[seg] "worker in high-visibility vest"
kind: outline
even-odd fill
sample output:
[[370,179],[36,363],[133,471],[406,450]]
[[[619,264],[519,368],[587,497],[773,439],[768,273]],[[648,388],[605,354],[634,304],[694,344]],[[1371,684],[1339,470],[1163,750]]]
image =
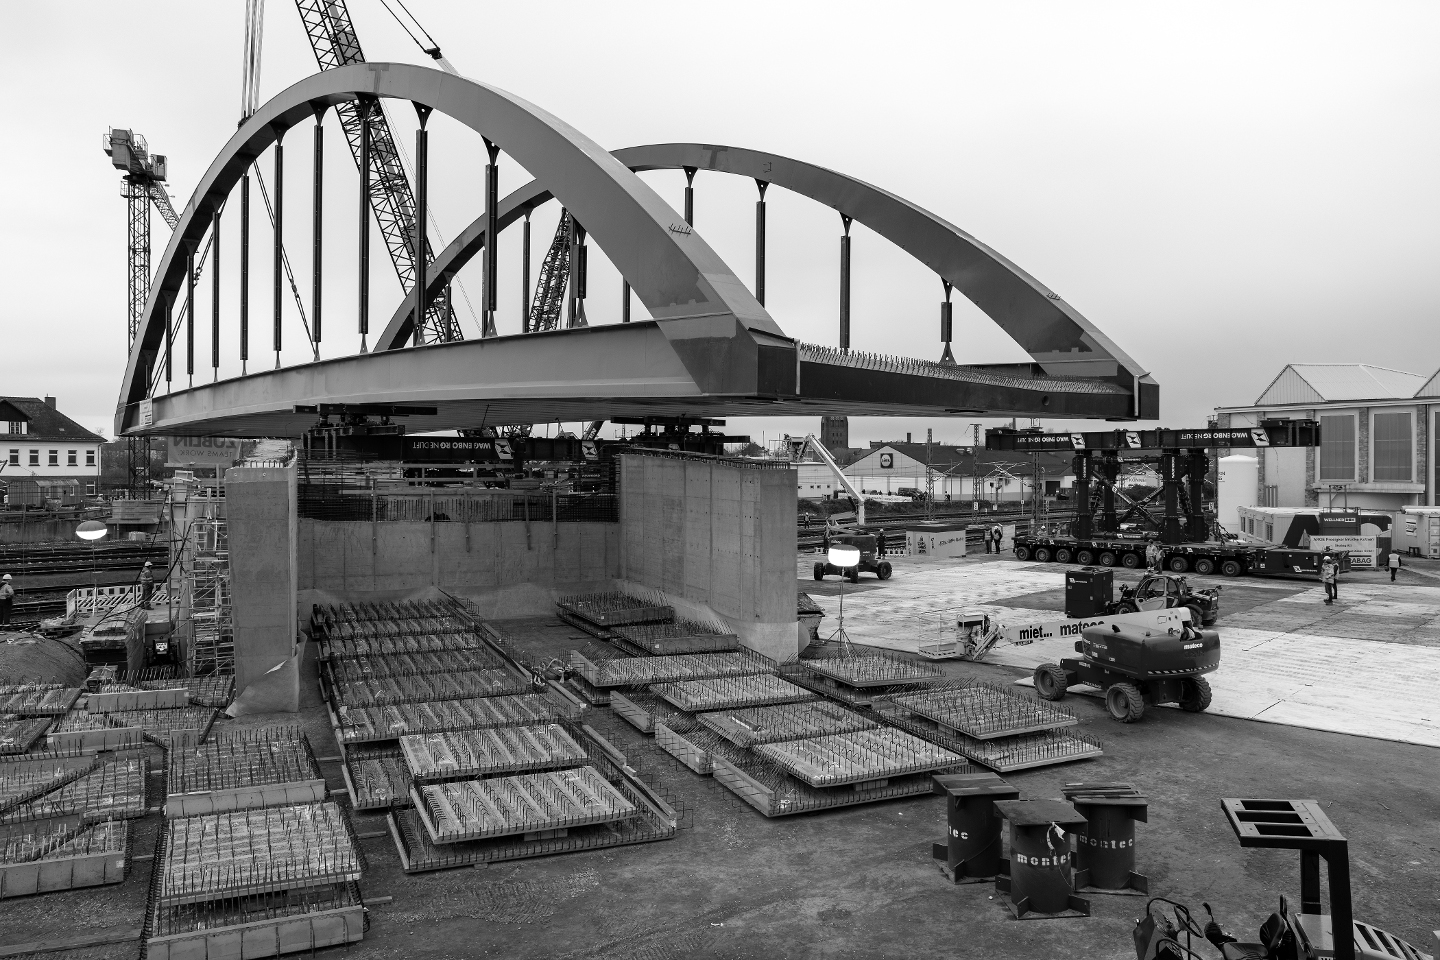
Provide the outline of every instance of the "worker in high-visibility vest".
[[13,600],[15,593],[12,583],[12,576],[8,573],[0,577],[0,625],[6,625],[10,624],[13,605]]

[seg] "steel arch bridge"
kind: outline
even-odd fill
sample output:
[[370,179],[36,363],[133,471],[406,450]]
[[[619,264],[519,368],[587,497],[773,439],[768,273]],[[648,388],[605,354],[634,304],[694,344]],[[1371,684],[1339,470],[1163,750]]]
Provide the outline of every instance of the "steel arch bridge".
[[[214,159],[183,212],[165,251],[130,354],[116,411],[116,433],[300,436],[315,423],[315,405],[417,405],[435,412],[406,418],[409,432],[624,416],[869,415],[1019,415],[1052,418],[1153,419],[1158,413],[1158,384],[1093,324],[1023,270],[960,229],[894,194],[827,169],[759,151],[704,144],[657,144],[609,152],[551,114],[503,90],[429,68],[399,63],[366,63],[324,71],[292,85],[250,116]],[[376,339],[374,351],[256,372],[172,392],[168,375],[180,326],[173,313],[183,295],[195,320],[188,261],[248,168],[289,130],[341,103],[410,100],[424,118],[437,110],[482,135],[493,159],[500,150],[537,177],[497,202],[440,253]],[[957,364],[875,355],[792,340],[703,237],[636,174],[657,169],[707,170],[752,178],[763,186],[776,185],[838,210],[846,227],[858,221],[914,255],[946,284],[967,297],[1031,355],[1031,364]],[[557,199],[606,254],[654,319],[412,346],[413,321],[471,258],[492,246],[490,238],[551,199]],[[277,271],[273,341],[279,357],[281,298]],[[193,370],[193,334],[186,333],[187,369]],[[495,285],[493,260],[486,264],[486,291]],[[423,177],[425,156],[416,156],[417,179]],[[157,392],[163,363],[167,390]],[[318,259],[319,230],[311,239]],[[763,219],[756,242],[763,249]]]

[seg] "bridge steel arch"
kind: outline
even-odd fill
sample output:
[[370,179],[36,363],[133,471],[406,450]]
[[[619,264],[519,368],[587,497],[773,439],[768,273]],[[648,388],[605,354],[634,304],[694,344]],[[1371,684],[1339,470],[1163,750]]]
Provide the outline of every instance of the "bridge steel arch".
[[164,303],[176,300],[185,280],[185,251],[198,246],[216,211],[253,161],[292,127],[338,103],[365,97],[403,99],[445,114],[486,137],[530,171],[585,225],[657,320],[683,322],[661,325],[679,353],[715,374],[730,354],[792,344],[761,305],[698,233],[684,228],[672,210],[653,190],[595,142],[541,108],[498,88],[426,67],[400,63],[364,63],[324,71],[292,85],[256,111],[229,140],[203,176],[179,220],[163,257],[128,361],[116,415],[117,435],[137,425],[139,402],[148,396],[148,369],[161,352],[166,331]]
[[[1154,385],[1147,372],[1083,315],[1017,265],[966,232],[921,207],[880,188],[826,168],[766,152],[729,146],[693,143],[665,143],[615,150],[614,157],[632,171],[694,168],[748,177],[781,187],[838,210],[907,251],[966,296],[1032,356],[1047,375],[1107,379],[1133,389]],[[476,219],[437,256],[426,299],[439,294],[448,280],[485,246],[485,216]],[[537,180],[519,187],[501,201],[497,219],[502,230],[528,211],[550,200],[553,195]],[[403,348],[412,330],[412,306],[402,303],[377,342],[376,350]]]

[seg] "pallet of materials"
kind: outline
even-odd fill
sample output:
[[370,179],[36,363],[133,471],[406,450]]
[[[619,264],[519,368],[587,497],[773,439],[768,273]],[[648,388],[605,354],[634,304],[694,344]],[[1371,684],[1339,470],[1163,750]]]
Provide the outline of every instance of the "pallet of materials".
[[148,812],[147,797],[148,760],[142,756],[118,756],[105,758],[85,769],[78,777],[61,779],[59,784],[14,806],[0,814],[0,825],[69,816],[80,816],[92,819],[126,819],[144,816]]
[[933,723],[940,734],[950,737],[963,735],[980,741],[1054,729],[1078,724],[1078,718],[1063,707],[992,684],[972,681],[952,682],[943,686],[890,696],[875,702],[874,707],[881,715],[897,713]]
[[546,831],[527,839],[524,834],[508,834],[499,837],[435,844],[418,809],[392,811],[387,820],[405,871],[411,873],[471,866],[479,864],[671,839],[675,836],[680,816],[660,795],[617,761],[619,753],[590,731],[583,738],[590,756],[589,766],[635,809],[630,817],[605,823]]
[[365,745],[346,750],[342,771],[354,810],[384,810],[412,805],[410,791],[413,784],[403,755],[398,746],[375,746]]
[[251,960],[360,942],[367,926],[366,911],[357,883],[342,883],[209,903],[166,906],[157,903],[151,915],[150,935],[146,942],[146,960]]
[[602,628],[611,628],[623,625],[674,621],[675,615],[673,607],[620,592],[600,593],[562,597],[557,602],[558,609]]
[[412,799],[432,841],[440,844],[521,834],[526,839],[546,839],[570,828],[623,820],[635,814],[635,807],[591,766],[582,766],[559,771],[422,785],[412,788]]
[[188,706],[190,702],[189,691],[183,687],[141,689],[118,683],[102,684],[99,691],[86,695],[86,710],[91,713],[109,713],[123,711],[178,708]]
[[508,670],[493,669],[461,673],[369,679],[338,683],[332,679],[332,687],[339,702],[349,707],[370,707],[400,704],[522,694],[530,691],[530,680]]
[[815,693],[772,674],[761,674],[748,676],[733,676],[653,684],[649,690],[684,712],[696,712],[797,702],[817,699]]
[[755,745],[755,754],[773,763],[814,788],[870,783],[913,773],[945,771],[968,766],[964,757],[901,730],[883,727],[788,741],[781,741]]
[[886,718],[887,723],[961,754],[972,761],[997,772],[1003,773],[1103,756],[1102,745],[1098,738],[1077,729],[1063,728],[982,740],[959,734],[948,736],[939,732],[934,723],[912,716],[889,714]]
[[128,830],[124,820],[104,820],[93,823],[78,815],[0,826],[0,899],[116,883],[124,881],[128,860]]
[[357,881],[362,871],[358,849],[340,808],[333,802],[245,810],[167,820],[154,902],[167,907]]
[[569,656],[569,667],[594,687],[641,686],[665,682],[733,676],[753,675],[773,672],[773,666],[758,656],[747,652],[737,652],[656,657],[632,657],[593,661],[580,651],[572,651]]
[[611,641],[634,653],[653,656],[736,651],[740,649],[739,635],[694,621],[680,620],[671,623],[631,624],[610,628]]
[[696,718],[698,722],[739,747],[749,748],[758,744],[874,729],[881,725],[875,719],[841,705],[817,700],[808,702],[717,711],[698,714]]
[[49,727],[52,721],[50,717],[23,717],[16,715],[0,714],[0,755],[25,754]]
[[470,780],[505,774],[566,768],[584,765],[588,755],[560,724],[498,727],[475,730],[403,736],[400,745],[413,781],[417,784],[428,784],[455,780]]
[[82,689],[64,687],[58,684],[36,684],[0,685],[0,714],[24,716],[59,716],[68,712],[82,693]]
[[226,811],[319,802],[326,798],[326,785],[309,745],[297,727],[225,732],[192,749],[174,751],[170,754],[164,815],[168,819],[217,813]]
[[[715,780],[767,817],[787,816],[902,797],[923,795],[931,792],[932,774],[928,772],[895,776],[886,779],[836,787],[816,788],[793,776],[781,766],[752,754],[738,760],[718,753],[713,756],[713,775]],[[971,768],[949,768],[944,772],[963,772]]]
[[391,740],[407,735],[508,726],[520,726],[578,717],[583,710],[569,703],[561,704],[546,694],[524,693],[519,694],[366,707],[339,704],[332,715],[332,724],[342,745]]

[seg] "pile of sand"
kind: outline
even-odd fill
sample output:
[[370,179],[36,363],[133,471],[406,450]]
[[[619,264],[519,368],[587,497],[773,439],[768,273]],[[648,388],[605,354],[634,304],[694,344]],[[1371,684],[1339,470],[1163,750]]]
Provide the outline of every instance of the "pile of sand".
[[32,632],[0,630],[0,684],[24,682],[54,682],[69,687],[82,686],[88,670],[78,643],[78,636],[64,639],[49,639]]

